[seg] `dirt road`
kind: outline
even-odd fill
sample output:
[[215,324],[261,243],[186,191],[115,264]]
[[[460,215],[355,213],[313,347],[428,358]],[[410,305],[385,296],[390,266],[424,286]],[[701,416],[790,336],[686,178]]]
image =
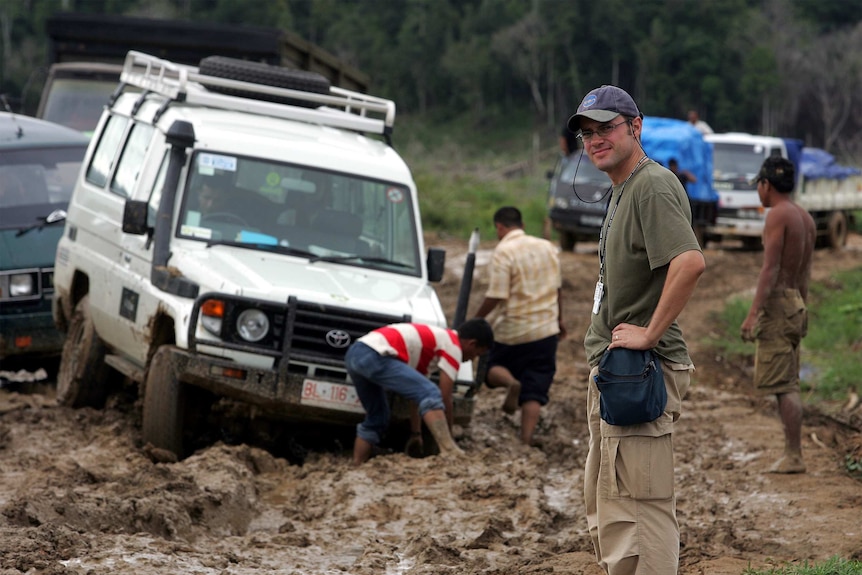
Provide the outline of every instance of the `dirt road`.
[[[418,460],[399,454],[377,457],[359,469],[349,467],[349,437],[332,437],[329,448],[309,450],[304,437],[254,445],[219,443],[175,464],[155,463],[140,446],[140,417],[132,398],[119,394],[103,412],[55,407],[50,388],[28,395],[0,389],[0,575],[27,574],[72,575],[238,574],[373,575],[597,573],[585,524],[581,485],[587,438],[584,416],[586,365],[580,340],[587,324],[597,263],[593,244],[563,255],[568,339],[560,345],[558,376],[538,429],[540,449],[518,445],[516,419],[501,412],[502,390],[481,390],[473,424],[459,433],[458,442],[470,456],[462,464],[448,464],[436,457]],[[701,341],[710,331],[709,313],[720,308],[727,297],[753,287],[762,254],[729,249],[708,249],[708,270],[681,321],[698,367],[676,434],[678,513],[682,533],[681,574],[739,575],[743,569],[790,561],[821,560],[835,554],[862,560],[862,483],[849,477],[843,460],[847,452],[862,458],[861,437],[808,409],[806,413],[803,447],[809,472],[800,476],[780,476],[763,473],[782,450],[783,440],[772,402],[746,395],[747,372],[703,351]],[[814,280],[825,280],[833,270],[862,266],[862,238],[853,235],[849,248],[841,253],[817,251]],[[466,242],[428,242],[449,248],[450,271],[438,290],[450,315],[454,310]],[[478,259],[472,312],[485,287],[484,252]]]

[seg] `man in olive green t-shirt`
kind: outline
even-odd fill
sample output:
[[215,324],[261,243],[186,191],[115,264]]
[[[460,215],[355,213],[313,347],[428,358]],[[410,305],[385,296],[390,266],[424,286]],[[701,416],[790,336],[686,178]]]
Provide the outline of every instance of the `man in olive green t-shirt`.
[[[591,369],[588,392],[589,448],[585,472],[585,497],[588,525],[599,565],[609,574],[668,575],[678,571],[679,533],[675,510],[672,432],[694,368],[676,319],[688,301],[706,264],[691,225],[690,207],[685,191],[675,175],[646,156],[639,141],[644,119],[630,95],[616,86],[603,86],[588,93],[569,122],[569,129],[579,133],[591,163],[608,174],[614,184],[599,243],[600,266],[590,324],[583,343]],[[629,426],[613,426],[600,419],[600,396],[593,379],[604,350],[617,347],[655,350],[661,359],[668,399],[664,413],[653,422]]]

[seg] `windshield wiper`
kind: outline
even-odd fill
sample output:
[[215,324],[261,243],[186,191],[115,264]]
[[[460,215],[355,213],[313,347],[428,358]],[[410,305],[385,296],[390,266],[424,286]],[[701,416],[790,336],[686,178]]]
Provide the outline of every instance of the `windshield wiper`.
[[46,216],[37,218],[38,223],[32,224],[19,229],[16,234],[17,238],[35,229],[41,230],[47,225],[51,225],[56,223],[65,221],[67,214],[65,210],[59,209],[61,210],[55,210]]
[[306,250],[288,246],[284,246],[266,243],[244,242],[240,242],[220,240],[209,240],[206,245],[207,248],[217,245],[221,245],[274,252],[290,255],[303,256],[301,257],[313,258],[314,254]]
[[370,257],[358,255],[350,255],[348,256],[320,256],[312,257],[309,261],[309,263],[324,262],[330,262],[334,263],[348,261],[352,261],[356,260],[365,263],[375,263],[388,265],[408,269],[412,269],[413,266],[384,258],[376,257]]

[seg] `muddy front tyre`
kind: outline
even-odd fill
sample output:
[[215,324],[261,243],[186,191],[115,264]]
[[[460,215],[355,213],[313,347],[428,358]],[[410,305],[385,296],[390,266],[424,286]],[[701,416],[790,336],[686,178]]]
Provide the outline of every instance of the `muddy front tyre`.
[[154,447],[172,452],[179,458],[184,457],[183,438],[184,415],[186,410],[186,387],[177,379],[175,368],[172,362],[172,345],[159,347],[152,359],[146,376],[142,423],[143,444],[150,443]]
[[111,370],[104,362],[106,348],[96,332],[91,317],[89,307],[89,295],[80,300],[74,310],[64,344],[57,379],[57,388],[56,395],[58,404],[71,407],[103,407],[108,394]]

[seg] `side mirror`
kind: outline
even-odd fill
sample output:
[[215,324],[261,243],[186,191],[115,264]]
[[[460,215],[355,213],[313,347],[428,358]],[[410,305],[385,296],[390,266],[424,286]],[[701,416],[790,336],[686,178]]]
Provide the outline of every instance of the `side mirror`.
[[144,201],[126,200],[124,207],[122,226],[122,232],[135,235],[144,235],[148,233],[147,221],[148,209],[148,202]]
[[428,278],[430,282],[438,282],[442,280],[444,272],[445,262],[445,250],[440,248],[429,248],[428,251],[426,264],[428,272]]

